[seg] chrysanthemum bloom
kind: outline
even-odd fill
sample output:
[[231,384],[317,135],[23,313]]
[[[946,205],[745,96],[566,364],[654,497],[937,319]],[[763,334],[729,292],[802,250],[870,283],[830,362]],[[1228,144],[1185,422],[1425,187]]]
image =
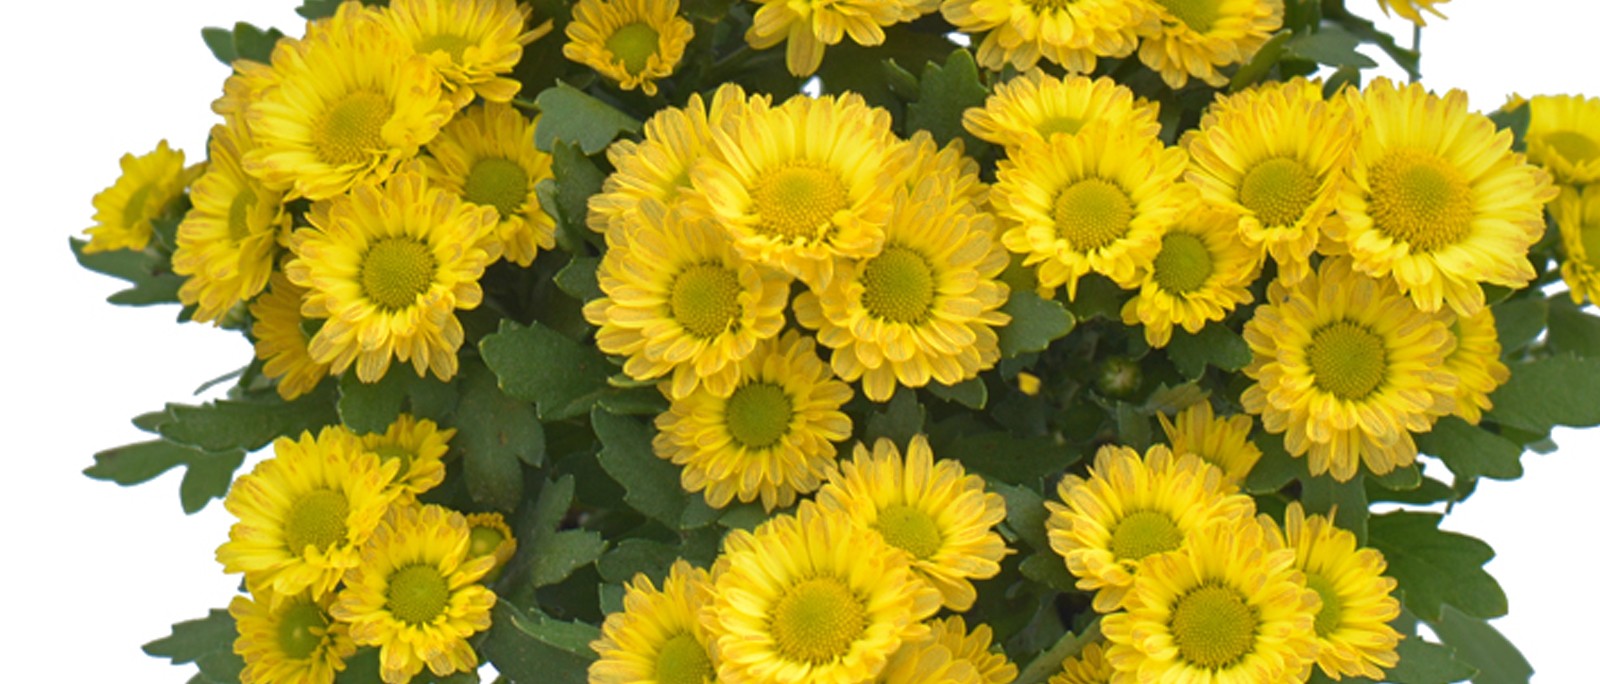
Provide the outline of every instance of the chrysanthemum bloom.
[[193,183],[190,195],[193,206],[179,225],[172,260],[173,272],[187,277],[178,294],[183,304],[196,306],[192,318],[197,321],[217,321],[238,304],[253,297],[265,288],[275,260],[280,232],[289,229],[291,218],[283,207],[281,194],[268,189],[243,171],[240,162],[242,148],[250,143],[241,131],[217,125],[211,131],[210,160],[203,175]]
[[1259,523],[1268,530],[1268,543],[1275,548],[1287,547],[1295,553],[1294,567],[1303,573],[1305,586],[1317,593],[1321,600],[1321,608],[1315,614],[1314,628],[1318,646],[1315,660],[1325,674],[1335,679],[1345,676],[1359,676],[1382,682],[1385,676],[1383,669],[1394,667],[1399,661],[1396,648],[1402,636],[1388,624],[1400,615],[1400,605],[1392,594],[1397,586],[1396,580],[1383,576],[1387,564],[1380,551],[1359,547],[1353,533],[1336,527],[1327,517],[1319,515],[1306,516],[1300,502],[1290,502],[1285,515],[1285,525],[1281,532],[1272,517],[1259,515]]
[[1273,33],[1282,26],[1284,6],[1281,0],[1150,0],[1157,17],[1154,29],[1146,32],[1139,49],[1140,60],[1159,75],[1173,89],[1182,88],[1192,76],[1216,88],[1226,85],[1229,79],[1217,68],[1248,62]]
[[983,477],[968,474],[958,461],[946,459],[935,461],[925,435],[913,436],[903,459],[898,448],[888,438],[879,438],[869,452],[867,445],[857,443],[853,457],[828,474],[828,482],[815,497],[819,504],[846,512],[859,526],[877,531],[889,545],[907,554],[912,570],[940,591],[945,606],[956,612],[969,610],[977,596],[971,580],[996,576],[1008,548],[994,527],[1005,519],[1005,500],[998,494],[986,491]]
[[872,684],[1010,684],[1017,678],[1017,669],[1002,652],[991,652],[992,630],[986,625],[979,625],[969,634],[962,616],[953,616],[927,622],[931,633],[923,639],[907,643],[897,650]]
[[280,272],[274,272],[269,279],[269,290],[248,305],[253,322],[251,330],[256,357],[264,361],[263,375],[277,380],[276,389],[282,398],[291,401],[313,390],[328,373],[328,364],[315,361],[308,350],[311,337],[302,326],[307,320],[299,313],[307,290],[293,284]]
[[1529,109],[1529,121],[1525,136],[1528,160],[1547,169],[1559,184],[1584,185],[1600,180],[1600,98],[1571,95],[1534,96],[1526,104]]
[[1292,550],[1268,543],[1264,528],[1253,518],[1216,522],[1191,537],[1185,550],[1148,557],[1128,594],[1127,611],[1104,617],[1101,626],[1109,645],[1105,658],[1117,670],[1111,681],[1117,684],[1140,682],[1304,682],[1315,656],[1314,619],[1318,606],[1317,593],[1303,587]]
[[835,443],[849,438],[852,428],[851,419],[839,409],[853,396],[848,384],[836,380],[816,354],[814,341],[791,330],[780,339],[763,341],[752,354],[735,364],[737,375],[730,395],[721,398],[704,387],[672,402],[669,410],[656,417],[657,434],[652,442],[656,455],[683,467],[681,482],[687,492],[703,491],[709,505],[720,509],[736,497],[745,503],[759,499],[767,510],[792,504],[797,494],[814,492],[834,465]]
[[317,200],[341,195],[358,182],[385,180],[402,160],[413,157],[421,145],[435,136],[457,107],[442,93],[439,77],[424,58],[413,53],[411,47],[381,24],[375,12],[358,3],[344,3],[333,17],[311,24],[304,39],[281,38],[273,52],[272,67],[278,80],[247,107],[245,117],[258,145],[244,155],[243,168],[271,187],[291,189],[289,195]]
[[430,370],[443,381],[453,377],[458,367],[456,353],[465,336],[454,310],[476,308],[483,296],[478,281],[488,263],[498,256],[501,244],[492,236],[499,217],[495,208],[468,205],[439,187],[429,187],[416,165],[381,185],[360,183],[348,194],[314,204],[308,218],[313,227],[295,232],[295,257],[284,268],[291,281],[310,290],[301,311],[307,316],[328,319],[309,343],[311,357],[341,374],[354,363],[360,381],[371,383],[383,379],[392,358],[411,362],[419,377]]
[[1379,7],[1388,15],[1391,11],[1419,25],[1427,25],[1420,11],[1424,10],[1440,19],[1448,19],[1433,6],[1447,3],[1450,0],[1378,0]]
[[1559,228],[1561,240],[1561,274],[1574,303],[1582,304],[1586,299],[1592,302],[1600,300],[1600,185],[1582,188],[1562,187],[1558,198],[1550,207],[1551,216]]
[[392,485],[402,490],[401,499],[407,500],[428,491],[444,481],[445,475],[443,459],[456,432],[454,428],[440,429],[432,420],[416,418],[408,414],[400,414],[385,432],[361,435],[362,447],[376,454],[385,462],[395,460],[401,464]]
[[1037,276],[1042,289],[1066,285],[1069,297],[1075,297],[1078,280],[1091,271],[1107,276],[1125,289],[1139,285],[1138,273],[1147,268],[1161,248],[1162,231],[1195,205],[1193,189],[1178,182],[1187,164],[1187,154],[1180,148],[1168,148],[1144,128],[1127,124],[1120,126],[1098,123],[1084,128],[1077,136],[1054,136],[1043,145],[1030,145],[1015,151],[1011,165],[1001,167],[990,197],[997,214],[1010,224],[1001,238],[1008,250],[1024,256],[1023,265],[1038,265]]
[[467,638],[489,628],[496,595],[477,582],[496,564],[493,556],[470,557],[470,529],[462,514],[436,505],[421,506],[394,506],[361,551],[361,565],[351,571],[330,612],[335,618],[349,624],[350,636],[358,645],[379,647],[380,673],[386,684],[404,684],[426,667],[436,676],[477,670],[478,658]]
[[1241,485],[1263,453],[1248,439],[1254,422],[1248,414],[1238,414],[1224,418],[1215,416],[1211,404],[1209,400],[1199,402],[1179,412],[1174,420],[1161,413],[1157,415],[1174,455],[1194,454],[1222,471],[1225,484]]
[[1462,315],[1472,315],[1485,306],[1481,281],[1516,289],[1527,285],[1535,274],[1525,255],[1544,232],[1543,205],[1558,195],[1548,173],[1511,151],[1512,135],[1509,130],[1498,131],[1488,117],[1467,110],[1467,94],[1455,89],[1440,98],[1414,83],[1398,88],[1386,78],[1377,78],[1361,94],[1351,90],[1349,100],[1365,124],[1337,207],[1341,220],[1327,224],[1326,233],[1354,258],[1355,269],[1377,278],[1393,278],[1423,311],[1436,311],[1446,305]]
[[224,81],[223,95],[211,103],[211,110],[223,118],[226,126],[237,131],[248,131],[248,122],[245,115],[249,107],[270,87],[277,83],[278,75],[270,65],[241,58],[232,63],[233,73]]
[[219,547],[215,554],[227,573],[242,572],[253,592],[269,593],[274,598],[289,598],[308,591],[314,600],[328,594],[360,559],[360,547],[375,530],[397,492],[389,487],[400,464],[382,463],[376,455],[363,450],[355,437],[342,427],[329,427],[314,436],[306,431],[296,441],[283,436],[274,441],[274,455],[234,482],[223,504],[238,520],[229,531],[230,540]]
[[470,542],[468,558],[473,559],[488,556],[494,559],[494,565],[481,581],[487,585],[497,579],[501,571],[516,552],[517,542],[509,526],[499,512],[466,514],[465,518],[470,530]]
[[626,91],[638,88],[651,97],[657,93],[656,81],[672,75],[694,33],[692,24],[678,15],[679,0],[580,0],[573,8],[573,18],[565,30],[568,41],[562,48],[567,59],[590,67]]
[[846,34],[857,44],[865,46],[879,45],[886,39],[882,27],[915,17],[916,13],[903,6],[902,0],[752,0],[763,5],[756,11],[751,27],[746,31],[745,39],[754,49],[766,49],[786,41],[786,65],[791,74],[802,77],[809,76],[819,68],[826,45],[837,45]]
[[1068,658],[1063,661],[1061,671],[1051,677],[1047,684],[1109,684],[1114,674],[1114,670],[1106,660],[1103,647],[1099,641],[1085,646],[1078,656]]
[[555,221],[541,205],[534,188],[541,180],[553,178],[551,156],[535,148],[533,140],[537,119],[530,121],[510,105],[492,102],[480,107],[471,107],[460,114],[426,146],[431,157],[423,159],[430,181],[472,204],[495,207],[500,219],[495,231],[502,245],[505,258],[522,266],[529,266],[540,251],[555,248]]
[[600,657],[589,666],[589,684],[715,684],[718,680],[709,647],[710,638],[701,622],[701,611],[713,600],[709,573],[678,559],[659,588],[642,572],[626,585],[622,612],[608,614],[601,628],[601,637],[589,646]]
[[903,554],[892,549],[874,532],[858,527],[845,513],[803,502],[794,515],[778,515],[750,533],[738,530],[728,533],[714,582],[714,599],[701,618],[714,642],[719,680],[732,684],[781,681],[797,684],[856,684],[876,677],[900,645],[925,638],[930,630],[922,621],[936,613],[940,604],[939,592],[913,574]]
[[1245,518],[1254,514],[1253,500],[1237,493],[1224,481],[1222,471],[1192,454],[1175,455],[1164,445],[1151,446],[1143,458],[1131,448],[1108,445],[1100,449],[1086,479],[1069,474],[1058,483],[1057,495],[1061,502],[1046,501],[1050,514],[1046,525],[1051,548],[1063,557],[1067,567],[1078,579],[1077,588],[1097,592],[1092,603],[1096,611],[1104,613],[1119,609],[1148,556],[1184,548],[1203,527],[1216,520]]
[[969,632],[963,618],[957,614],[945,618],[929,621],[930,641],[942,645],[951,652],[956,662],[967,662],[977,675],[975,684],[1010,684],[1017,678],[1018,670],[1001,649],[991,649],[993,631],[987,624],[977,624]]
[[895,168],[903,169],[901,188],[907,192],[915,192],[925,179],[935,179],[952,203],[969,205],[979,210],[986,210],[988,205],[989,186],[980,179],[978,163],[965,154],[965,142],[957,136],[941,147],[927,130],[915,130],[899,149],[899,157],[893,163]]
[[1125,57],[1133,52],[1139,32],[1147,30],[1154,17],[1146,3],[1120,0],[947,0],[940,7],[945,19],[965,34],[988,32],[978,47],[977,61],[985,67],[998,71],[1010,64],[1021,70],[1032,69],[1042,57],[1072,72],[1087,73],[1095,69],[1098,57]]
[[730,124],[712,129],[715,153],[694,166],[692,180],[696,210],[710,214],[725,228],[739,253],[748,260],[784,270],[814,287],[826,287],[838,259],[871,257],[882,249],[884,228],[893,205],[893,189],[902,175],[891,163],[900,144],[891,131],[888,111],[868,106],[858,94],[815,98],[799,95],[776,107],[750,106]]
[[1452,316],[1449,329],[1455,339],[1454,349],[1445,358],[1445,371],[1457,379],[1453,414],[1474,425],[1480,422],[1483,411],[1494,408],[1490,395],[1510,378],[1509,368],[1501,361],[1501,347],[1492,309],[1487,307],[1474,316]]
[[184,153],[180,150],[172,150],[163,139],[152,152],[137,157],[127,152],[119,161],[122,172],[113,185],[96,194],[93,199],[95,225],[85,230],[90,239],[83,249],[86,254],[121,249],[144,250],[153,234],[153,220],[161,215],[172,201],[178,198],[202,168],[184,169]]
[[714,223],[671,210],[649,199],[637,211],[630,226],[616,233],[598,269],[598,283],[606,295],[587,304],[582,311],[587,320],[598,327],[595,344],[604,352],[627,357],[623,371],[639,381],[668,377],[665,394],[672,399],[682,399],[702,386],[713,396],[726,397],[733,391],[741,373],[739,363],[754,352],[758,344],[782,332],[789,289],[788,276],[741,259]]
[[1160,249],[1142,276],[1137,295],[1125,303],[1121,311],[1122,320],[1126,325],[1143,324],[1145,338],[1151,347],[1164,348],[1170,340],[1173,329],[1180,326],[1191,335],[1197,333],[1209,322],[1220,321],[1236,307],[1254,299],[1249,288],[1259,272],[1260,255],[1238,240],[1238,215],[1204,207],[1185,215],[1165,228],[1160,238]]
[[1212,107],[1197,130],[1184,136],[1183,143],[1192,158],[1186,178],[1207,202],[1240,214],[1238,232],[1244,243],[1263,257],[1270,254],[1278,266],[1278,277],[1291,285],[1310,272],[1311,255],[1322,234],[1322,226],[1333,214],[1354,139],[1353,117],[1342,99],[1324,103],[1319,83],[1297,79],[1283,84],[1244,91]]
[[337,673],[345,669],[345,660],[355,653],[357,647],[348,635],[348,626],[334,620],[328,612],[333,596],[329,594],[320,599],[312,599],[308,592],[282,600],[258,600],[252,597],[234,596],[227,610],[236,623],[238,634],[232,650],[244,660],[245,666],[239,677],[241,684],[273,684],[283,682],[300,682],[306,684],[332,684]]
[[1058,78],[1036,68],[1009,81],[996,85],[982,107],[969,108],[963,114],[963,126],[973,135],[1011,150],[1042,142],[1056,135],[1074,135],[1091,121],[1105,121],[1116,125],[1131,123],[1144,134],[1157,135],[1160,129],[1158,121],[1159,104],[1136,98],[1130,89],[1107,77],[1092,79],[1077,74]]
[[1381,475],[1414,462],[1416,449],[1411,433],[1429,431],[1439,416],[1452,413],[1457,382],[1444,365],[1453,343],[1444,315],[1423,312],[1397,290],[1392,280],[1376,280],[1354,272],[1346,258],[1324,260],[1320,270],[1290,288],[1275,282],[1269,288],[1267,302],[1256,309],[1243,334],[1254,358],[1243,372],[1255,381],[1239,399],[1247,412],[1259,415],[1267,432],[1285,434],[1285,447],[1294,456],[1309,454],[1309,472],[1315,476],[1330,471],[1341,482],[1352,479],[1363,461],[1371,472]]
[[533,29],[527,29],[531,8],[514,0],[392,0],[380,14],[386,26],[421,55],[441,78],[446,97],[456,109],[468,105],[476,94],[491,102],[508,103],[521,90],[521,82],[507,76],[521,59],[524,46],[551,31],[552,23],[549,19]]

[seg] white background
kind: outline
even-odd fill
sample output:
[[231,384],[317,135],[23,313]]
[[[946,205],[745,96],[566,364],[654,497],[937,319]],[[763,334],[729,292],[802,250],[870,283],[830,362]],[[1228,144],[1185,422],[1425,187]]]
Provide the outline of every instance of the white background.
[[[242,20],[301,33],[294,0],[161,0],[153,2],[93,1],[8,4],[0,101],[0,206],[5,234],[20,241],[0,275],[7,317],[0,323],[4,386],[6,486],[13,494],[0,499],[4,547],[0,599],[5,612],[5,681],[184,682],[192,672],[143,655],[139,644],[167,634],[169,625],[226,605],[238,578],[222,574],[212,555],[232,522],[217,501],[193,517],[179,509],[176,471],[140,487],[125,489],[81,476],[95,451],[147,438],[128,419],[172,401],[188,401],[195,386],[246,363],[251,352],[241,337],[197,324],[175,325],[176,306],[136,309],[111,306],[102,301],[119,283],[76,267],[66,241],[91,224],[91,197],[116,179],[122,152],[146,153],[163,137],[199,161],[226,68],[212,60],[199,37],[199,28]],[[1489,541],[1501,555],[1488,566],[1510,594],[1511,615],[1495,622],[1529,656],[1546,684],[1593,680],[1593,620],[1600,608],[1595,582],[1595,483],[1600,480],[1595,434],[1563,433],[1557,454],[1525,456],[1526,476],[1516,483],[1484,482],[1476,496],[1453,512],[1445,524]],[[1465,88],[1478,109],[1494,109],[1514,90],[1525,95],[1568,92],[1600,95],[1594,32],[1596,12],[1577,0],[1457,0],[1424,36],[1424,81],[1436,89]],[[1370,0],[1350,0],[1357,13],[1378,15]],[[1408,24],[1385,22],[1408,37]]]

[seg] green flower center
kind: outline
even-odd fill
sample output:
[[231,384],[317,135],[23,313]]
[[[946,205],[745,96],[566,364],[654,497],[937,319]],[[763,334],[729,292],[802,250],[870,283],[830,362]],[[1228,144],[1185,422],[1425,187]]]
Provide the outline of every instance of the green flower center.
[[382,238],[371,246],[362,260],[360,277],[365,295],[384,309],[391,311],[407,308],[414,305],[418,296],[427,291],[432,284],[437,265],[434,257],[424,244],[410,237]]
[[671,317],[693,335],[702,338],[711,338],[726,332],[735,325],[742,311],[738,298],[742,290],[737,274],[732,270],[718,263],[709,262],[686,267],[672,282],[669,302]]
[[310,658],[321,644],[328,626],[327,616],[317,604],[309,600],[301,600],[293,603],[280,614],[277,627],[278,646],[289,659],[302,660]]
[[646,69],[649,58],[657,52],[659,45],[659,33],[646,22],[635,22],[620,27],[606,40],[605,47],[617,60],[621,61],[626,71],[632,75],[638,75]]
[[1075,251],[1088,252],[1108,246],[1126,234],[1133,215],[1133,208],[1126,193],[1117,185],[1101,179],[1092,178],[1080,181],[1061,191],[1054,201],[1054,217],[1057,235],[1068,242]]
[[249,214],[257,201],[257,196],[251,188],[245,187],[239,189],[231,201],[228,214],[228,230],[230,240],[236,243],[242,242],[250,236]]
[[502,218],[518,214],[526,199],[528,190],[528,175],[521,165],[512,160],[498,157],[488,157],[477,161],[470,170],[465,181],[463,194],[466,200],[475,204],[495,207]]
[[437,51],[443,51],[449,54],[453,62],[460,63],[463,59],[465,50],[469,47],[475,45],[475,41],[459,35],[445,33],[426,36],[415,44],[414,49],[418,54],[427,55]]
[[1156,282],[1164,291],[1175,294],[1187,294],[1202,287],[1213,273],[1214,265],[1212,255],[1201,238],[1193,234],[1181,232],[1171,232],[1163,237],[1161,250],[1154,261],[1153,276]]
[[383,94],[372,91],[358,91],[349,94],[331,106],[313,126],[311,137],[312,145],[316,157],[325,163],[336,166],[363,163],[388,146],[382,135],[382,128],[394,112],[392,104]]
[[1220,6],[1223,0],[1157,0],[1158,4],[1164,7],[1174,16],[1198,34],[1204,34],[1209,33],[1217,21],[1221,17]]
[[790,660],[821,664],[845,655],[866,629],[866,606],[843,582],[833,577],[823,576],[801,582],[789,588],[772,611],[771,631],[779,654]]
[[1591,138],[1579,132],[1562,130],[1549,133],[1540,137],[1541,141],[1553,148],[1561,158],[1574,163],[1582,163],[1592,161],[1600,157],[1600,145]]
[[1117,560],[1138,561],[1150,555],[1179,549],[1185,536],[1168,514],[1152,511],[1137,511],[1125,516],[1112,533],[1110,548]]
[[1226,586],[1206,585],[1193,590],[1178,599],[1172,610],[1171,631],[1181,657],[1189,663],[1203,668],[1218,669],[1234,664],[1253,650],[1258,622],[1256,613],[1237,590]]
[[758,229],[762,234],[787,241],[820,239],[835,213],[847,207],[847,189],[837,175],[829,170],[804,162],[794,162],[790,165],[766,172],[756,182],[752,193],[753,209],[758,218]]
[[922,560],[930,558],[939,551],[943,544],[943,539],[936,521],[927,513],[912,507],[900,504],[891,504],[879,512],[878,519],[874,526],[888,544],[906,551],[916,558]]
[[1430,252],[1459,242],[1469,234],[1474,213],[1472,189],[1461,171],[1433,153],[1404,149],[1391,152],[1371,168],[1369,175],[1371,190],[1371,215],[1376,227],[1391,238],[1408,244],[1413,251]]
[[378,455],[382,461],[397,460],[401,463],[396,476],[397,481],[403,479],[408,472],[414,456],[410,450],[397,445],[383,444],[372,449]]
[[471,527],[468,557],[475,558],[492,555],[505,540],[505,536],[498,530],[491,527],[481,526]]
[[1326,638],[1338,628],[1342,619],[1342,606],[1337,592],[1332,582],[1318,574],[1306,573],[1305,578],[1306,586],[1316,592],[1322,600],[1322,606],[1315,617],[1314,624],[1315,632],[1318,637]]
[[1588,264],[1600,259],[1600,224],[1583,217],[1580,221],[1578,226],[1581,244],[1584,250],[1585,259]]
[[754,450],[765,449],[778,443],[788,432],[793,413],[792,401],[781,385],[765,382],[753,382],[738,387],[727,401],[726,412],[727,429],[734,440],[742,446]]
[[1255,214],[1265,227],[1282,227],[1291,226],[1301,219],[1315,198],[1318,190],[1318,179],[1304,164],[1292,158],[1278,157],[1256,164],[1242,179],[1239,189],[1239,202]]
[[347,531],[346,523],[349,511],[348,501],[343,492],[329,489],[318,489],[300,496],[291,504],[284,526],[285,542],[290,552],[296,555],[303,554],[308,545],[322,551],[343,540]]
[[152,182],[142,185],[131,194],[123,209],[122,221],[124,228],[132,228],[149,218],[145,214],[149,198],[155,187],[156,183]]
[[665,641],[660,650],[656,664],[655,679],[659,684],[701,684],[714,677],[714,670],[705,647],[689,633],[681,633]]
[[1316,331],[1307,351],[1307,361],[1317,387],[1344,400],[1356,401],[1366,398],[1383,384],[1387,369],[1387,354],[1384,340],[1365,326],[1349,321],[1340,321],[1324,326]]
[[1066,116],[1053,116],[1037,124],[1036,130],[1040,136],[1048,140],[1053,135],[1057,134],[1074,135],[1082,128],[1084,121],[1080,119]]
[[391,614],[400,620],[412,625],[419,625],[431,622],[445,611],[450,594],[447,582],[438,569],[431,565],[419,564],[407,566],[395,572],[390,578],[386,606]]
[[862,271],[860,279],[863,286],[861,301],[868,313],[880,319],[898,323],[917,323],[926,320],[933,306],[935,295],[935,280],[933,270],[927,259],[914,249],[896,245],[885,246],[879,255],[869,260]]

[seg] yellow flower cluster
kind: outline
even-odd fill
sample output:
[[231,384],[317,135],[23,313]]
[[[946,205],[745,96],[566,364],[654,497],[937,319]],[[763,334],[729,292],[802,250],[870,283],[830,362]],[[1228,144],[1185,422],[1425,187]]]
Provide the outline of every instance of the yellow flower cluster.
[[1562,261],[1560,271],[1574,303],[1594,302],[1600,290],[1600,187],[1595,186],[1600,179],[1600,98],[1572,95],[1534,96],[1526,100],[1514,97],[1501,111],[1509,114],[1519,113],[1527,115],[1526,145],[1529,159],[1550,172],[1559,188],[1559,195],[1548,207],[1551,217],[1559,229]]

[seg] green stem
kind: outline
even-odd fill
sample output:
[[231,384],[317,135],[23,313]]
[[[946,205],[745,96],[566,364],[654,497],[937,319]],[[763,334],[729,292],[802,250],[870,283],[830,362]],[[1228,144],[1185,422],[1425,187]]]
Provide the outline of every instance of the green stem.
[[1061,670],[1062,664],[1067,658],[1079,655],[1085,646],[1101,639],[1100,619],[1096,618],[1081,634],[1066,633],[1049,649],[1036,656],[1015,680],[1015,684],[1039,684],[1046,681]]

